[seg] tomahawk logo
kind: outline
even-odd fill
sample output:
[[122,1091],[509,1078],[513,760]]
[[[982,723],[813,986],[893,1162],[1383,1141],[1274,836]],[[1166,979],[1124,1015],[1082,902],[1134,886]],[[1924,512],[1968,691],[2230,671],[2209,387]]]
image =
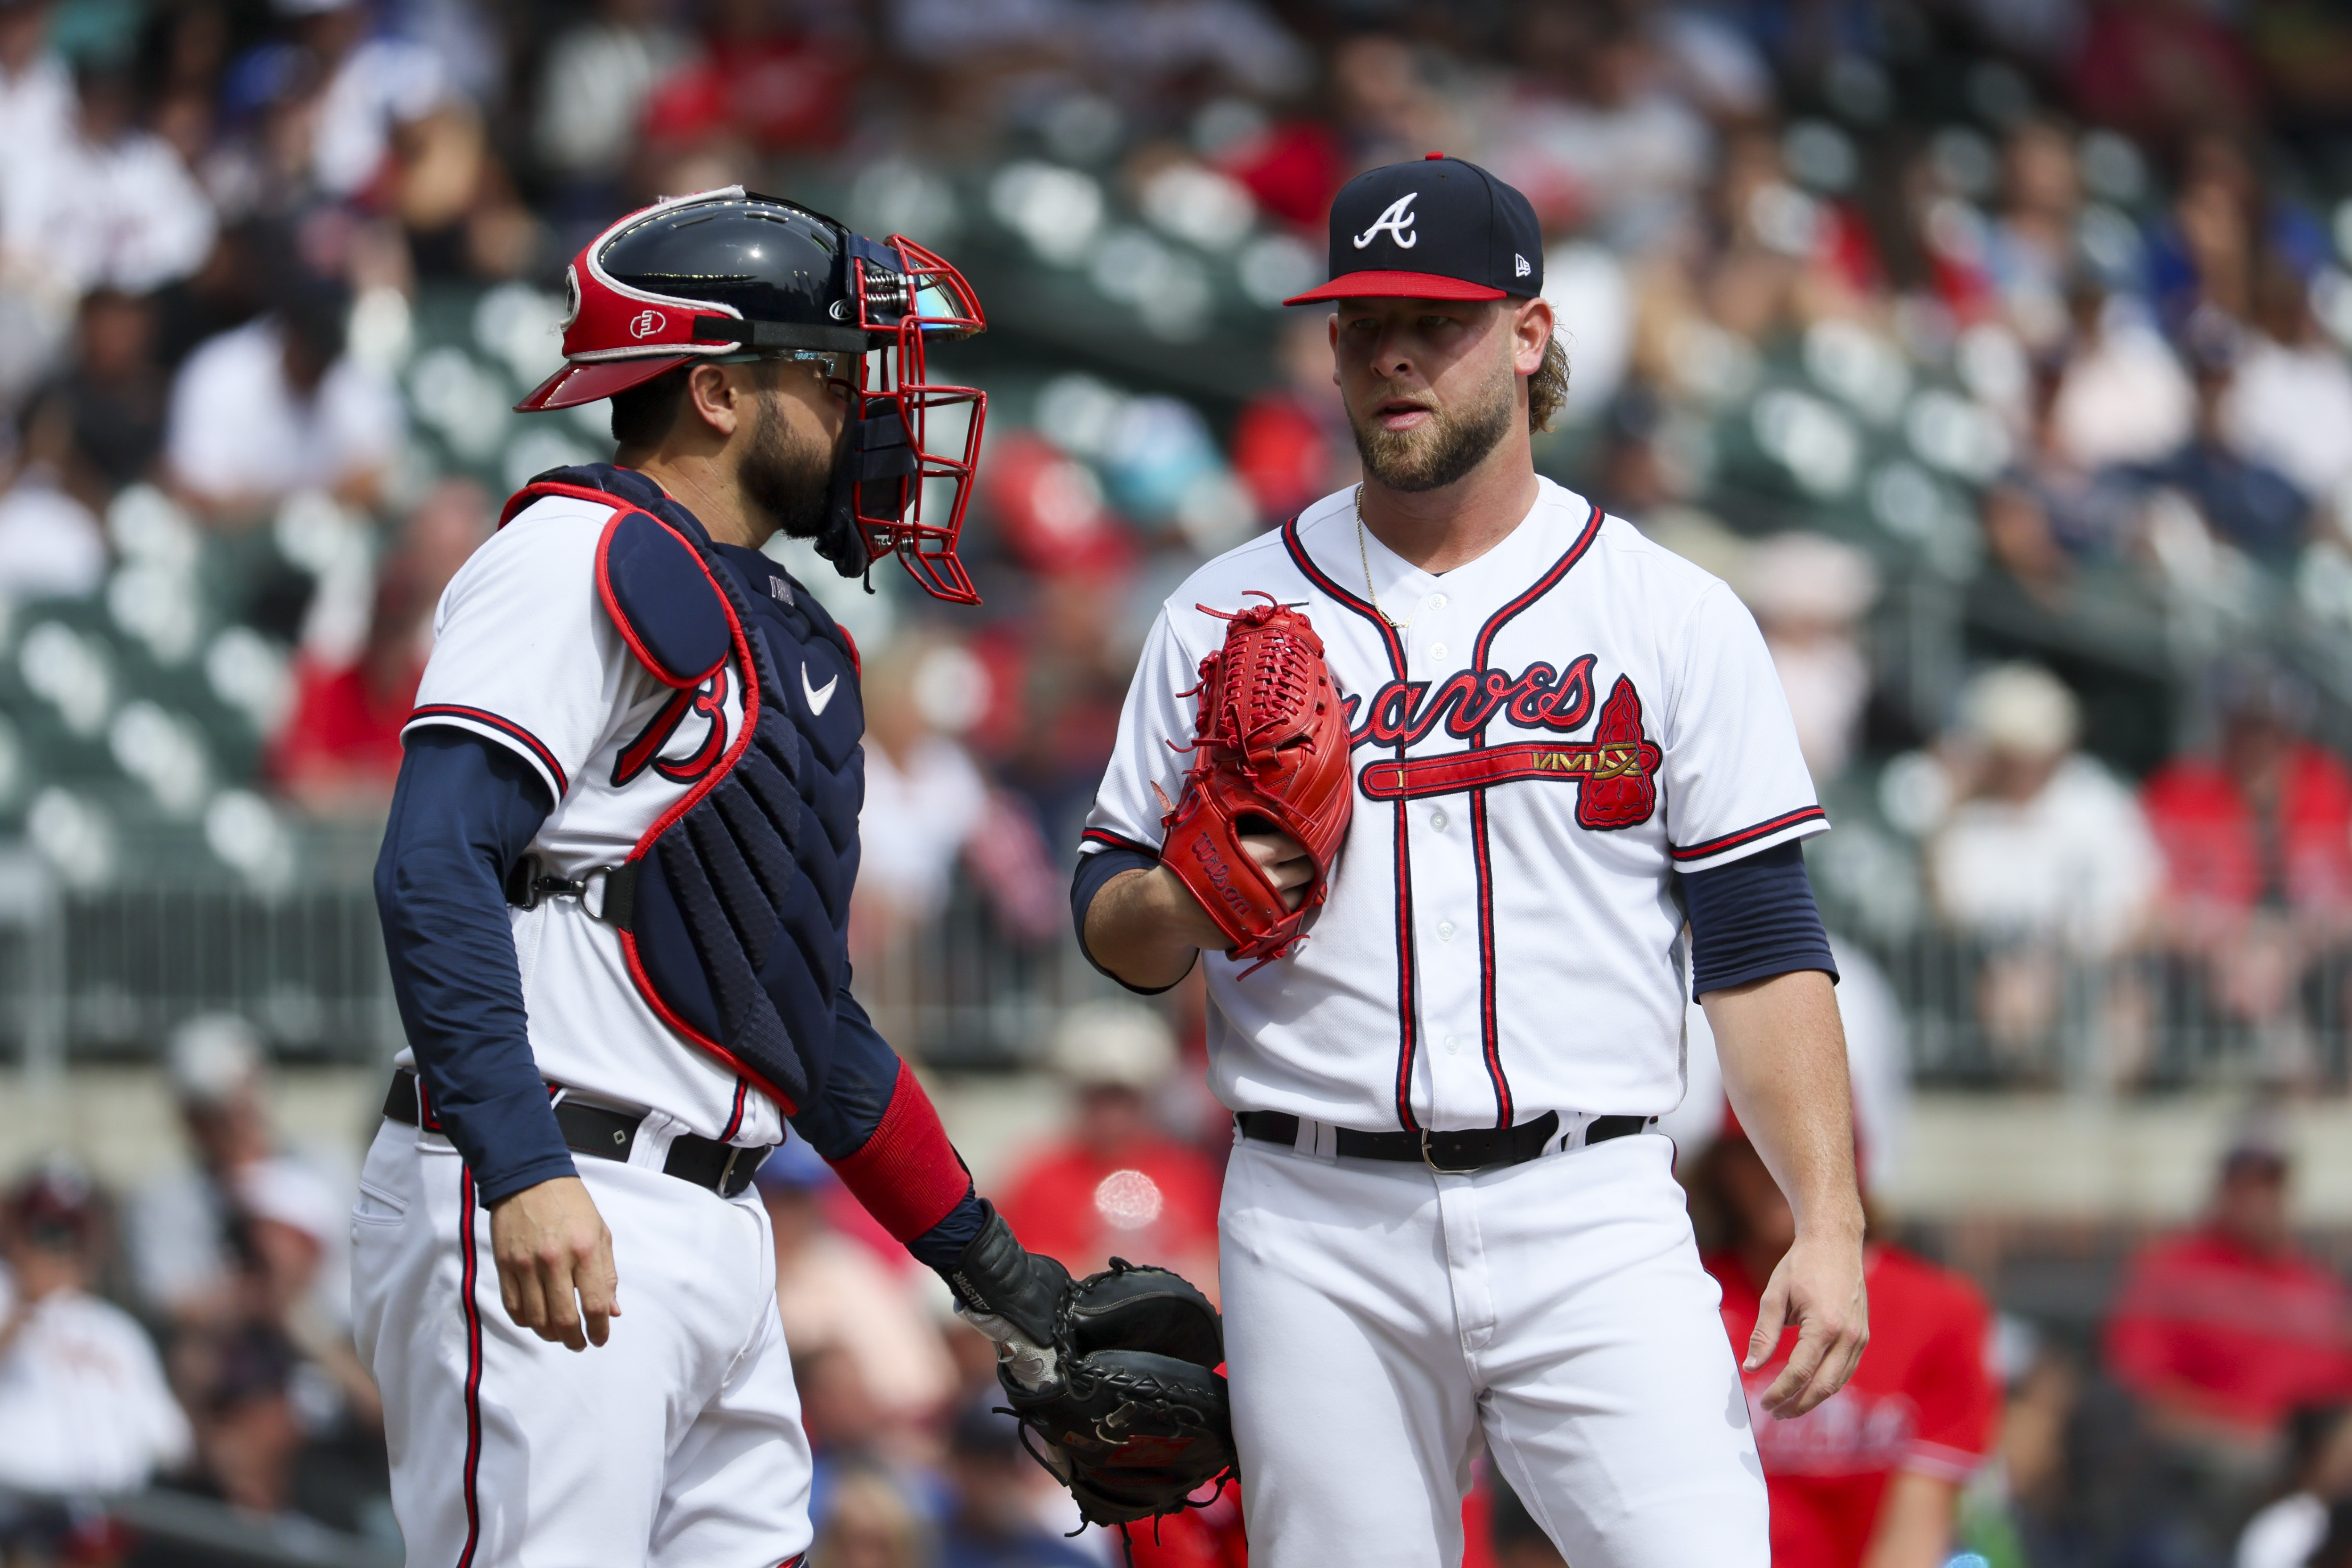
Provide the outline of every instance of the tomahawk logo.
[[661,312],[650,309],[642,311],[631,321],[630,329],[633,336],[641,340],[660,332],[666,325],[666,316]]
[[1360,250],[1368,247],[1376,235],[1387,230],[1398,248],[1412,248],[1417,243],[1417,235],[1414,231],[1415,218],[1412,207],[1418,192],[1407,194],[1390,205],[1366,230],[1353,237],[1353,246]]

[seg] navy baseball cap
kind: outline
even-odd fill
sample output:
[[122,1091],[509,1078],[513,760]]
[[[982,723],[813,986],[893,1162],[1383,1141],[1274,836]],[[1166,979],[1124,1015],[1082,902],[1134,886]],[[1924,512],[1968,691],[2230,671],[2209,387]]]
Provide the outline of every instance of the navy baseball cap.
[[1544,280],[1541,234],[1532,205],[1523,194],[1475,164],[1432,152],[1422,160],[1376,168],[1352,179],[1335,197],[1329,218],[1329,282],[1284,301],[1286,306],[1358,297],[1488,300],[1538,295]]

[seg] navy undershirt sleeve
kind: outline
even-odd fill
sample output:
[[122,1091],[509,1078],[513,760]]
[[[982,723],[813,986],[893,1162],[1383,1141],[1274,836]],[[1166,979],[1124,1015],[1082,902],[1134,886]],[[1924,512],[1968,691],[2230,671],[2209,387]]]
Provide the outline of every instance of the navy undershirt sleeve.
[[1088,909],[1104,886],[1126,870],[1149,869],[1160,864],[1159,858],[1142,850],[1112,847],[1079,855],[1070,895],[1080,951],[1096,969],[1129,991],[1144,995],[1158,994],[1173,987],[1143,988],[1133,985],[1098,963],[1086,945],[1086,926]]
[[428,727],[409,735],[375,874],[375,891],[396,1000],[408,1041],[442,1129],[466,1161],[486,1205],[547,1180],[576,1173],[530,1047],[522,993],[504,888],[507,871],[531,841],[551,808],[544,783],[519,756],[483,737],[452,728]]
[[1834,982],[1838,973],[1804,867],[1801,845],[1790,841],[1726,864],[1694,873],[1678,873],[1678,891],[1692,931],[1694,996],[1803,969],[1826,972]]
[[[879,1033],[851,991],[847,964],[836,993],[834,1052],[818,1100],[791,1119],[793,1129],[827,1162],[845,1160],[864,1147],[885,1117],[901,1069],[900,1058]],[[929,1230],[907,1243],[908,1250],[919,1262],[940,1269],[952,1268],[986,1222],[987,1209],[969,1187],[960,1203]]]

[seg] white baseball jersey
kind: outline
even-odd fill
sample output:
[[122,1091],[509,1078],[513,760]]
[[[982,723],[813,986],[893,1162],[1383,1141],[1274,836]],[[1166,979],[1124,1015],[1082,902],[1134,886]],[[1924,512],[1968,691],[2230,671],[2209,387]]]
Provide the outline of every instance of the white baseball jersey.
[[1225,621],[1255,590],[1302,607],[1324,642],[1333,683],[1348,707],[1357,786],[1353,815],[1323,907],[1300,948],[1248,976],[1221,953],[1209,953],[1211,1086],[1229,1109],[1277,1110],[1349,1128],[1465,1129],[1526,1122],[1545,1113],[1659,1116],[1680,1100],[1686,968],[1682,914],[1669,872],[1705,869],[1826,828],[1768,651],[1749,614],[1727,585],[1549,479],[1521,525],[1485,555],[1438,576],[1411,566],[1357,525],[1352,489],[1324,498],[1290,523],[1208,563],[1168,600],[1148,640],[1122,715],[1119,742],[1086,829],[1088,851],[1122,844],[1157,852],[1166,799],[1179,799],[1195,727],[1200,660],[1223,646]]
[[[534,500],[467,561],[436,606],[435,644],[407,728],[453,725],[509,748],[541,775],[557,803],[530,847],[552,875],[571,879],[625,860],[646,831],[720,760],[742,723],[741,692],[731,662],[690,693],[661,685],[633,655],[598,596],[594,553],[612,508],[556,495]],[[541,1073],[556,1083],[625,1105],[662,1110],[693,1133],[753,1146],[782,1141],[781,1111],[772,1100],[663,1024],[631,980],[617,931],[588,913],[579,899],[556,898],[511,915],[530,1047]]]

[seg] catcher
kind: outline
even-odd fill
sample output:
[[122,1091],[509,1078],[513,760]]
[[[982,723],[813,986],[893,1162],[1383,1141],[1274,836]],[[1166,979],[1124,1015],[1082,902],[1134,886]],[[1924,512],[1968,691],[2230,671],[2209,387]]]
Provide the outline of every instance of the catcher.
[[1825,826],[1762,637],[1728,588],[1534,471],[1531,440],[1566,393],[1531,205],[1481,168],[1438,155],[1360,175],[1334,201],[1328,283],[1292,301],[1328,309],[1336,381],[1366,477],[1200,570],[1168,603],[1143,649],[1072,893],[1080,935],[1096,963],[1134,990],[1163,990],[1205,964],[1211,1086],[1236,1116],[1219,1228],[1233,1418],[1252,1561],[1276,1568],[1422,1568],[1460,1561],[1463,1492],[1481,1445],[1575,1568],[1766,1568],[1766,1497],[1741,1384],[1655,1121],[1682,1098],[1682,1017],[1694,990],[1713,1024],[1733,1105],[1795,1212],[1795,1238],[1763,1286],[1748,1364],[1762,1369],[1791,1318],[1801,1337],[1759,1403],[1774,1417],[1811,1410],[1846,1381],[1865,1339],[1861,1232],[1833,965],[1798,846]]
[[383,1394],[394,1510],[413,1561],[473,1568],[525,1563],[791,1565],[809,1546],[810,1457],[777,1312],[772,1241],[751,1176],[790,1128],[1022,1363],[1014,1396],[1097,1519],[1136,1517],[1224,1468],[1215,1317],[1171,1277],[1128,1269],[1074,1292],[1060,1263],[1027,1253],[976,1191],[920,1084],[879,1036],[851,990],[845,934],[858,858],[864,717],[856,650],[807,590],[758,548],[777,533],[807,540],[845,576],[896,558],[939,598],[976,599],[954,547],[982,426],[978,391],[930,380],[927,343],[980,331],[979,304],[952,266],[899,237],[877,242],[802,205],[731,188],[671,199],[622,218],[572,261],[565,364],[522,403],[528,412],[609,401],[618,462],[551,471],[525,488],[442,598],[375,883],[406,1038],[361,1179],[352,1254],[355,1337]]

